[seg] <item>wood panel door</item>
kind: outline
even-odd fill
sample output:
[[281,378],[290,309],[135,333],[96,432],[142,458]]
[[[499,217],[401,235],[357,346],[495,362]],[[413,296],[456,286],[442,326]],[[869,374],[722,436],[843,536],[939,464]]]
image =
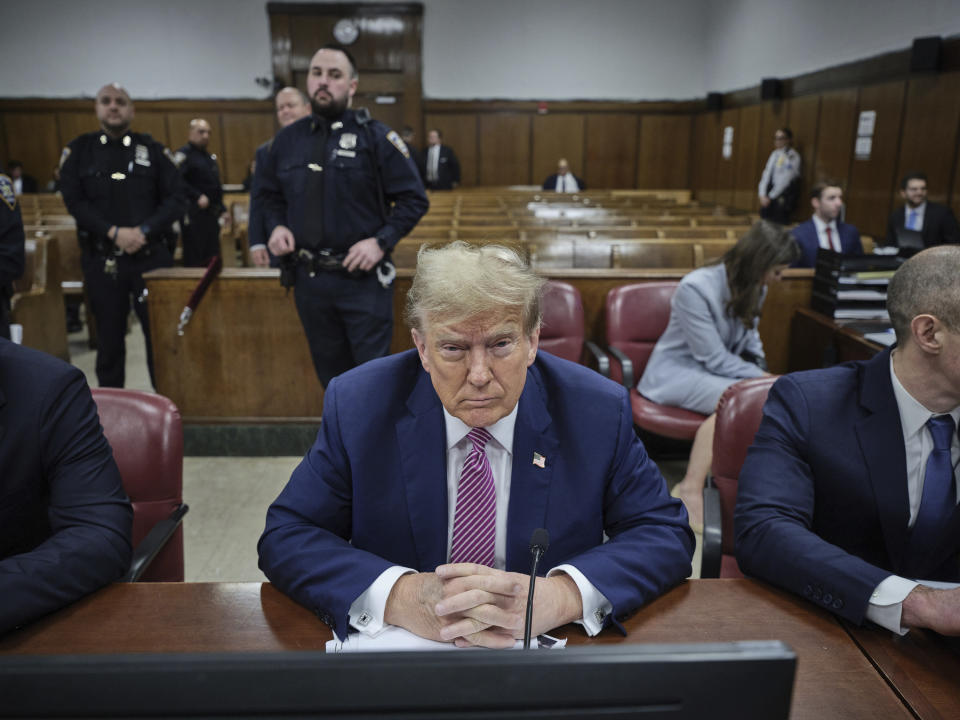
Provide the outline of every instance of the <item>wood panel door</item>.
[[691,167],[692,171],[691,176],[692,183],[697,198],[706,202],[715,202],[717,194],[717,170],[721,152],[722,136],[721,113],[712,111],[708,111],[697,116],[694,123],[694,159]]
[[892,210],[891,193],[897,184],[896,171],[906,84],[903,80],[863,87],[859,94],[858,112],[873,110],[876,114],[876,118],[870,157],[865,159],[854,158],[851,163],[849,190],[845,193],[847,222],[857,226],[861,233],[869,235],[882,242],[885,235],[888,216]]
[[[735,177],[735,159],[738,147],[745,141],[749,142],[754,139],[742,137],[739,126],[740,109],[726,109],[720,115],[720,150],[717,168],[716,193],[715,202],[727,206],[733,205]],[[723,153],[723,139],[728,127],[733,129],[733,147],[730,157],[725,157]]]
[[690,187],[690,155],[692,124],[692,117],[688,115],[645,115],[641,118],[640,141],[637,168],[637,189],[685,189]]
[[794,146],[801,156],[802,169],[801,167],[802,180],[797,208],[793,217],[806,219],[810,212],[810,207],[807,199],[809,189],[814,181],[817,146],[820,99],[820,95],[809,95],[791,99],[789,103],[789,122],[794,138]]
[[[266,4],[270,21],[275,86],[291,85],[306,91],[306,78],[312,56],[320,46],[337,43],[345,45],[356,61],[359,77],[358,89],[352,107],[367,107],[372,116],[399,131],[406,124],[418,131],[421,126],[422,5],[415,3],[271,3]],[[338,40],[334,28],[352,30],[356,38],[348,44],[343,36]]]
[[586,121],[586,158],[584,172],[584,179],[588,188],[597,190],[635,187],[639,128],[639,117],[634,114],[590,114]]
[[56,114],[47,112],[7,112],[4,117],[4,130],[5,140],[8,156],[5,161],[16,160],[22,163],[24,173],[33,176],[41,189],[52,178],[53,170],[58,164],[62,149],[57,140],[58,136]]
[[529,115],[517,113],[496,113],[481,115],[479,119],[479,185],[497,186],[523,184],[528,186],[531,182],[530,169],[531,148],[530,143],[531,124]]
[[762,118],[762,107],[757,105],[741,108],[738,128],[739,140],[735,136],[734,153],[735,175],[732,205],[736,208],[749,211],[758,206],[756,189],[762,169],[760,162],[760,144],[762,140],[760,133]]
[[567,158],[572,174],[584,178],[584,142],[585,116],[581,114],[564,114],[538,115],[533,117],[533,131],[532,184],[542,184],[547,177],[556,172],[557,163],[560,158]]
[[857,129],[857,90],[853,88],[826,92],[821,97],[820,114],[818,125],[817,148],[814,172],[814,182],[825,179],[837,181],[845,188],[848,184],[851,159],[853,155],[855,137]]
[[[897,175],[898,179],[910,171],[922,171],[928,176],[928,200],[941,203],[947,202],[954,162],[953,149],[957,147],[958,129],[960,122],[960,71],[932,76],[914,75],[909,78]],[[895,196],[895,202],[899,202],[899,196]]]

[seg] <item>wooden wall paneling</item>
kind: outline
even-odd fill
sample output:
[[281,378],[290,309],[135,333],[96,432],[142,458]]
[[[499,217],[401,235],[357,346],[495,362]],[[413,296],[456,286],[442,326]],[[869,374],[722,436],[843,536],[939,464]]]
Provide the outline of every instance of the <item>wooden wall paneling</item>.
[[734,138],[734,153],[735,177],[732,203],[733,207],[744,210],[753,210],[758,203],[756,190],[759,174],[762,170],[758,170],[760,145],[762,141],[760,133],[762,109],[759,104],[740,109],[739,125]]
[[789,121],[794,137],[794,146],[801,156],[802,170],[802,182],[800,192],[800,196],[794,218],[806,218],[809,214],[808,191],[814,180],[819,117],[820,95],[808,95],[798,98],[794,98],[789,101]]
[[693,161],[691,165],[691,179],[696,198],[708,202],[715,202],[717,194],[717,170],[721,152],[722,132],[719,112],[709,111],[700,114],[695,117],[693,138],[694,146]]
[[896,172],[906,86],[906,81],[900,80],[864,87],[859,91],[858,114],[869,109],[877,113],[870,158],[863,160],[854,158],[851,163],[849,184],[845,194],[847,221],[858,227],[862,233],[881,240],[885,235],[887,219],[893,207],[891,192],[898,182]]
[[91,106],[90,111],[61,111],[56,113],[56,119],[58,130],[58,145],[61,149],[74,139],[82,134],[99,130],[99,124]]
[[[902,132],[897,174],[898,179],[908,172],[916,170],[924,172],[928,178],[928,196],[931,201],[943,203],[947,201],[957,142],[960,119],[960,71],[937,75],[914,75],[909,78],[906,96],[906,106]],[[900,199],[895,192],[895,202]]]
[[132,124],[132,129],[138,132],[148,133],[156,140],[161,143],[166,147],[170,148],[170,136],[165,113],[157,111],[149,111],[145,112],[137,111]]
[[692,115],[641,115],[640,143],[638,155],[636,187],[640,189],[685,189],[690,187],[691,136],[693,120]]
[[585,118],[584,114],[561,114],[536,115],[532,119],[533,143],[531,184],[541,184],[550,175],[556,172],[557,161],[561,158],[567,158],[572,173],[583,179],[584,173],[584,138]]
[[760,104],[760,126],[758,132],[758,144],[757,163],[754,169],[754,181],[751,187],[753,195],[750,208],[755,212],[759,212],[759,182],[770,154],[774,149],[774,136],[776,131],[783,127],[790,127],[788,120],[789,103],[785,101],[765,101]]
[[441,131],[444,143],[453,149],[460,163],[461,169],[461,184],[464,188],[479,185],[478,130],[477,115],[473,113],[427,114],[424,119],[424,134],[417,134],[417,146],[422,153],[426,150],[426,134],[430,129],[435,128]]
[[[720,150],[717,168],[717,177],[716,184],[717,194],[715,200],[718,204],[729,206],[733,204],[735,179],[735,162],[738,147],[745,141],[740,132],[739,121],[740,109],[725,109],[720,115]],[[733,127],[733,154],[729,159],[723,157],[722,152],[723,133],[727,127]]]
[[257,147],[272,137],[276,131],[273,113],[261,112],[263,113],[222,113],[223,140],[223,154],[229,161],[226,173],[221,166],[222,180],[226,183],[240,183],[245,179],[250,163],[253,159]]
[[7,149],[7,161],[16,160],[23,164],[25,173],[35,177],[41,189],[52,177],[52,170],[58,164],[62,148],[59,143],[56,118],[56,114],[51,112],[7,112],[4,119],[4,132]]
[[499,186],[531,183],[530,170],[530,115],[515,113],[494,113],[479,116],[479,185]]
[[635,188],[639,126],[639,117],[635,114],[605,113],[587,114],[586,125],[586,154],[584,172],[584,179],[589,189]]
[[854,142],[857,130],[857,88],[825,92],[821,97],[814,175],[814,181],[829,178],[840,182],[843,187],[848,187],[851,160],[854,152]]

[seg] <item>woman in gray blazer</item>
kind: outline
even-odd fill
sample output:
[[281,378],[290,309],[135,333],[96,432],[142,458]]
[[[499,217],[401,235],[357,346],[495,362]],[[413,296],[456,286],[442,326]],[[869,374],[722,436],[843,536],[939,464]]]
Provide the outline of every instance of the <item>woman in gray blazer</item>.
[[759,221],[715,263],[690,272],[681,281],[671,301],[671,314],[667,328],[658,341],[638,385],[639,394],[658,404],[682,408],[708,415],[695,437],[685,478],[674,488],[674,495],[684,501],[694,530],[702,531],[702,494],[704,482],[711,463],[716,404],[725,388],[741,379],[765,375],[764,352],[757,325],[768,282],[779,281],[781,272],[799,257],[800,251],[790,234],[779,225],[766,221]]

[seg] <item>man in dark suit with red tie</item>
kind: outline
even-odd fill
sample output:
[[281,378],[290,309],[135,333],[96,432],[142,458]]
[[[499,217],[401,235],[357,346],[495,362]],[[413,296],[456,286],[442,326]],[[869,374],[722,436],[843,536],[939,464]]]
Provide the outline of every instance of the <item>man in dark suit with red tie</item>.
[[843,207],[843,190],[837,183],[830,181],[823,181],[814,185],[810,192],[811,204],[814,211],[812,217],[792,230],[792,234],[802,252],[801,257],[791,266],[810,268],[815,267],[817,250],[822,248],[848,255],[859,255],[863,254],[859,231],[852,225],[841,222],[839,218]]
[[900,247],[910,244],[910,239],[904,239],[904,231],[918,234],[924,248],[936,245],[960,243],[960,228],[952,211],[947,206],[927,201],[927,177],[921,173],[910,173],[902,179],[900,193],[906,204],[894,210],[889,219],[886,237],[886,245]]
[[889,284],[886,302],[898,344],[869,360],[783,376],[772,386],[759,428],[741,471],[735,512],[736,556],[742,570],[795,593],[855,624],[869,620],[900,634],[912,627],[930,628],[944,634],[960,635],[960,588],[934,587],[929,581],[960,583],[960,508],[957,503],[960,447],[957,431],[960,407],[960,247],[941,246],[918,253],[899,268]]

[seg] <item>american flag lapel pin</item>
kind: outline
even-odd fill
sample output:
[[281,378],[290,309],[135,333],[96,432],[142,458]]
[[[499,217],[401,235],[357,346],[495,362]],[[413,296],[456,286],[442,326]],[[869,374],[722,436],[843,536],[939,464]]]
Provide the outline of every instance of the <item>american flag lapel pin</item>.
[[540,468],[545,468],[546,457],[537,452],[534,452],[533,457],[532,463]]

